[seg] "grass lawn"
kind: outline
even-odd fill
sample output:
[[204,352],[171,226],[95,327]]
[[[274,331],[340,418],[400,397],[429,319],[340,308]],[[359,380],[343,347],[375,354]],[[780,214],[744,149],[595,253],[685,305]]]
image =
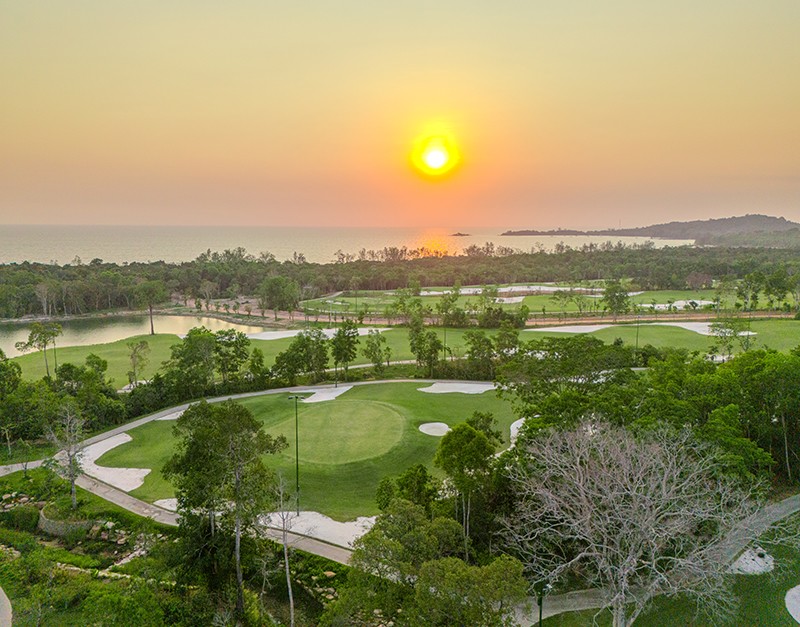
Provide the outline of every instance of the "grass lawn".
[[[639,347],[649,344],[659,347],[667,346],[686,349],[690,351],[708,351],[714,343],[714,338],[678,327],[641,323],[639,327],[638,341]],[[786,352],[800,344],[800,321],[788,319],[777,319],[773,320],[753,320],[751,330],[756,334],[753,348],[768,348]],[[636,344],[637,324],[621,324],[609,328],[593,331],[591,335],[609,343],[620,337],[626,344]],[[521,332],[520,337],[526,341],[540,337],[565,337],[566,333],[542,330]],[[739,351],[737,345],[735,352]]]
[[[141,339],[147,340],[151,348],[149,363],[144,370],[144,377],[149,377],[169,358],[171,346],[181,340],[177,336],[168,334],[158,334],[154,336],[144,335],[105,344],[58,348],[59,363],[83,364],[87,355],[93,353],[108,361],[108,375],[119,388],[128,383],[127,373],[130,368],[128,342]],[[706,351],[712,346],[713,338],[677,327],[643,324],[639,325],[639,345],[670,346],[686,349],[690,351]],[[769,348],[786,351],[800,345],[800,321],[788,319],[754,320],[751,327],[756,334],[754,348]],[[409,347],[407,328],[396,327],[384,332],[393,361],[414,359]],[[625,324],[594,332],[595,336],[609,343],[620,337],[626,344],[636,344],[636,324]],[[39,352],[15,358],[22,368],[23,376],[29,380],[41,378],[45,373],[43,358]],[[251,347],[258,347],[264,352],[266,365],[274,363],[275,356],[291,344],[292,338],[273,340],[251,340]],[[456,357],[462,357],[466,351],[464,336],[467,329],[447,328],[446,333],[447,344]],[[520,336],[524,341],[547,336],[564,337],[565,333],[542,331],[521,331]],[[352,365],[369,363],[361,353],[364,343],[363,336],[360,340],[358,354]],[[431,327],[443,340],[445,331],[442,327]],[[488,336],[494,335],[495,330],[486,330]],[[51,370],[53,365],[52,356],[49,351]]]
[[[180,341],[179,336],[168,334],[158,334],[154,336],[144,335],[104,344],[59,348],[58,353],[59,364],[69,362],[79,365],[83,365],[88,354],[93,353],[108,361],[108,375],[119,389],[128,383],[127,373],[130,369],[129,350],[126,343],[143,339],[148,341],[151,350],[148,363],[141,378],[148,378],[170,357],[170,347]],[[392,361],[414,359],[409,346],[407,329],[398,327],[384,332],[391,355]],[[45,375],[45,368],[42,354],[37,352],[15,358],[22,368],[23,377],[28,380],[39,379]],[[269,366],[273,364],[277,354],[287,349],[294,338],[284,338],[272,340],[251,340],[251,349],[256,347],[262,350],[265,356],[265,363]],[[464,335],[466,329],[447,329],[447,343],[456,357],[463,356],[465,352]],[[369,363],[362,353],[365,338],[361,336],[356,359],[352,365]],[[433,327],[441,339],[446,331],[440,327]],[[52,372],[53,365],[52,354],[48,350],[48,357]],[[488,334],[493,335],[494,331],[489,329]],[[332,359],[329,364],[332,369],[333,365]]]
[[[789,627],[797,624],[786,609],[784,598],[787,591],[800,584],[800,551],[785,547],[776,547],[767,550],[775,559],[776,568],[773,572],[760,575],[734,575],[733,590],[739,601],[738,607],[731,618],[725,621],[713,622],[706,616],[697,613],[695,604],[687,598],[658,598],[647,611],[634,622],[637,627],[705,627],[712,624],[728,627]],[[548,627],[574,627],[591,625],[597,610],[560,614],[545,620],[542,624]],[[611,626],[611,614],[605,610],[597,616],[597,624],[603,627]]]
[[[176,334],[137,335],[123,340],[102,344],[57,348],[58,364],[69,363],[84,365],[86,356],[93,353],[108,361],[107,375],[120,388],[129,383],[127,373],[131,368],[127,344],[133,341],[146,340],[150,347],[149,362],[140,378],[149,378],[170,355],[170,347],[181,340]],[[41,379],[45,374],[45,366],[41,351],[14,358],[21,367],[24,378],[30,380]],[[52,374],[54,364],[52,350],[48,350],[48,358]]]
[[[418,426],[425,422],[444,422],[452,426],[464,421],[475,411],[493,411],[507,444],[510,425],[515,418],[508,403],[498,399],[493,391],[477,395],[460,394],[430,394],[416,391],[428,383],[384,383],[356,387],[334,400],[312,404],[298,403],[301,494],[301,508],[321,512],[341,521],[378,513],[374,498],[378,482],[385,476],[398,474],[413,464],[424,463],[432,469],[432,461],[439,439],[419,432]],[[174,440],[172,434],[173,421],[154,421],[129,432],[133,440],[106,453],[97,462],[104,466],[153,468],[143,485],[130,494],[148,501],[173,496],[172,489],[159,470],[172,454]],[[294,403],[283,394],[258,397],[241,401],[262,422],[268,433],[285,435],[291,444],[281,454],[266,457],[267,465],[284,474],[293,484],[295,469],[294,444]]]

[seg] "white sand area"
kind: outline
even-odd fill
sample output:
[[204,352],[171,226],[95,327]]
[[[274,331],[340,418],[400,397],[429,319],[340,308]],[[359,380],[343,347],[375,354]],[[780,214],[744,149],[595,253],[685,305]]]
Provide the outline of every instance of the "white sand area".
[[510,447],[513,447],[515,445],[520,429],[524,423],[525,419],[523,418],[517,420],[510,425]]
[[447,382],[445,383],[434,383],[430,386],[417,388],[421,392],[438,394],[449,393],[482,394],[487,391],[494,389],[494,384],[490,383],[477,383]]
[[742,574],[762,574],[774,570],[774,558],[770,555],[761,547],[753,547],[755,548],[745,550],[731,565],[729,569],[731,573]]
[[[608,328],[623,327],[632,328],[632,324],[624,325],[599,324],[595,325],[571,325],[548,327],[530,328],[524,330],[531,332],[547,332],[570,333],[576,334],[583,333],[590,333]],[[708,336],[713,335],[711,328],[712,323],[706,322],[684,322],[677,321],[673,322],[662,322],[642,323],[640,327],[651,326],[670,326],[677,327],[703,335]],[[744,331],[740,335],[756,335],[756,333],[748,331]]]
[[353,385],[342,385],[342,386],[331,388],[314,390],[310,396],[301,400],[304,403],[317,403],[332,400],[352,389]]
[[[293,330],[271,331],[265,331],[249,334],[246,336],[251,339],[266,340],[274,340],[295,337],[301,333],[304,329],[297,329]],[[386,328],[369,327],[371,328],[358,328],[358,336],[366,336],[371,331],[376,331],[383,332],[389,330]],[[323,334],[329,339],[335,334],[336,329],[322,329]]]
[[436,437],[441,437],[450,431],[450,427],[446,423],[436,422],[432,422],[430,423],[424,423],[419,426],[419,430],[424,434]]
[[153,504],[164,509],[171,511],[177,511],[177,498],[168,498],[166,499],[162,499],[156,500]]
[[495,298],[495,303],[504,304],[514,304],[523,302],[525,296],[517,296],[513,297],[501,297]]
[[788,591],[785,596],[785,602],[787,610],[795,621],[800,625],[800,586],[796,586]]
[[[704,322],[657,322],[648,324],[660,326],[674,326],[682,328],[686,330],[695,332],[702,335],[709,336],[713,335],[711,325],[714,323]],[[742,331],[739,335],[746,336],[756,335],[756,332],[746,331]]]
[[[373,525],[376,517],[359,517],[353,521],[341,522],[336,521],[320,513],[311,511],[301,511],[299,515],[292,511],[288,523],[291,532],[308,536],[344,547],[352,547],[352,543],[367,532]],[[272,527],[281,527],[281,522],[278,513],[273,513],[261,518],[263,522]]]
[[525,329],[525,331],[534,332],[551,332],[577,334],[586,333],[590,333],[615,326],[608,324],[598,324],[596,325],[571,325],[548,327],[531,328]]
[[159,421],[163,421],[176,420],[182,415],[184,410],[173,412],[161,417],[160,417],[155,420]]
[[663,303],[649,304],[643,303],[642,306],[652,310],[665,310],[674,309],[678,310],[693,309],[690,303],[694,302],[696,306],[701,307],[714,304],[714,301],[691,299],[693,300],[677,300],[670,304],[668,303]]
[[[375,517],[360,517],[353,521],[339,522],[317,512],[309,511],[301,511],[299,516],[292,511],[289,519],[290,531],[315,538],[344,547],[351,547],[354,540],[361,536],[371,528],[375,521]],[[177,511],[177,498],[155,500],[154,505],[170,511]],[[278,513],[272,513],[262,517],[262,522],[272,527],[281,527],[281,521]]]
[[152,469],[142,468],[116,468],[99,466],[95,463],[104,453],[120,445],[130,442],[132,438],[126,433],[122,433],[97,443],[90,445],[83,449],[82,466],[85,473],[119,489],[128,492],[141,486],[146,476],[150,473]]

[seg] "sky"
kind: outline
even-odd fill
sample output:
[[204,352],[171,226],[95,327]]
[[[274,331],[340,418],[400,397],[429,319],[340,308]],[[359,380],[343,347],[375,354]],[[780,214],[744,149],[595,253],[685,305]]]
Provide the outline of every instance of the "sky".
[[[313,2],[170,0],[151,1],[5,0],[0,2],[0,224],[160,224],[314,226],[421,226],[529,228],[607,228],[754,213],[800,218],[800,3],[796,0],[681,0],[643,2],[639,0],[437,1],[318,0]],[[447,176],[433,180],[414,171],[409,155],[416,141],[443,132],[459,148],[460,162]]]

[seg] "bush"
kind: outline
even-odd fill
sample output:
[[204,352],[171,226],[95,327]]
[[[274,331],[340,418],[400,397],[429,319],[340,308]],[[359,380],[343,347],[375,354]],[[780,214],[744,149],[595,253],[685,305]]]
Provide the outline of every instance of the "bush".
[[28,533],[13,530],[0,526],[0,544],[13,547],[22,553],[28,553],[34,550],[38,545],[34,537]]
[[36,530],[39,518],[39,511],[37,507],[33,505],[21,505],[1,514],[0,519],[5,526],[18,531],[33,532]]

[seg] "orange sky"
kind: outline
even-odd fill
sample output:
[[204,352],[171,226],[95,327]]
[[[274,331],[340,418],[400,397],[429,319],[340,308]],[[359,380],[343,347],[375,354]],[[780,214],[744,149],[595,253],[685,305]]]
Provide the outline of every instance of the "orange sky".
[[[800,220],[800,4],[795,0],[672,2],[517,1],[494,3],[460,0],[385,2],[345,0],[304,3],[255,2],[53,1],[0,3],[0,223],[343,225],[400,226],[603,227],[759,212]],[[445,124],[458,140],[463,161],[457,173],[436,184],[414,175],[407,162],[415,138],[433,123]]]

